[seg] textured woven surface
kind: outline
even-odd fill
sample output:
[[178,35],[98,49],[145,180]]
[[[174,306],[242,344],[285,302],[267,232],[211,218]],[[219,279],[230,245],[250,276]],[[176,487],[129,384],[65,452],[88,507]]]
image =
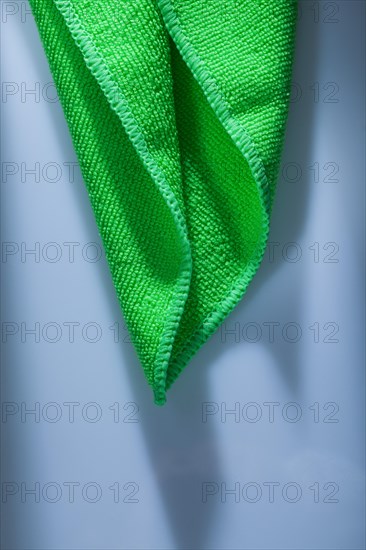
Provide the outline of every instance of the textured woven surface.
[[165,403],[167,390],[193,355],[239,301],[259,266],[267,241],[270,213],[280,157],[288,105],[297,3],[291,0],[32,0],[31,4],[67,120],[103,242],[114,283],[126,322],[157,404]]

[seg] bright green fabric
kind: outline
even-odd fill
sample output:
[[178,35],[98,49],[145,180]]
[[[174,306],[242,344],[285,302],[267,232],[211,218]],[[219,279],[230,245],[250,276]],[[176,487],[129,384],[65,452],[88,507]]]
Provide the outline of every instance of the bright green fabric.
[[239,301],[259,266],[265,247],[288,107],[296,8],[294,0],[31,0],[31,4],[59,94],[104,245],[114,283],[126,322],[157,404],[165,403],[166,392],[190,359]]

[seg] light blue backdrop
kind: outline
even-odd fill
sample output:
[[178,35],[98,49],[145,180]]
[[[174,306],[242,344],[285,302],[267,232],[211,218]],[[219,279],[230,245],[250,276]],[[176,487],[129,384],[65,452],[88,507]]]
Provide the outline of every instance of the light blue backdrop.
[[2,544],[7,549],[364,549],[364,372],[363,368],[364,194],[364,2],[301,2],[292,99],[268,253],[244,300],[189,366],[169,394],[165,408],[155,407],[131,343],[128,339],[67,128],[32,16],[26,3],[2,1],[2,69],[2,329],[3,347],[2,392]]

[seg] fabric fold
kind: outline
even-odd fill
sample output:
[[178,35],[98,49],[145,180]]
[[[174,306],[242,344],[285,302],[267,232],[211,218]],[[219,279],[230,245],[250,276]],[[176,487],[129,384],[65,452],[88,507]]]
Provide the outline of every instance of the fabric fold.
[[157,404],[165,403],[167,391],[194,354],[212,334],[241,298],[259,266],[265,249],[288,108],[296,12],[294,0],[269,1],[251,0],[124,0],[31,0],[31,4],[69,127],[104,246],[114,284],[129,331]]

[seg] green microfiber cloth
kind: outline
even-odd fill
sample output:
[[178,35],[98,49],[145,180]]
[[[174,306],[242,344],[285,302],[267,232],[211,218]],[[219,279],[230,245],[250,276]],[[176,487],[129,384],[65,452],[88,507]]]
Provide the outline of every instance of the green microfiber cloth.
[[288,108],[295,25],[297,8],[295,0],[30,0],[76,150],[125,320],[157,404],[165,403],[166,392],[192,357],[239,301],[258,268],[265,249]]

